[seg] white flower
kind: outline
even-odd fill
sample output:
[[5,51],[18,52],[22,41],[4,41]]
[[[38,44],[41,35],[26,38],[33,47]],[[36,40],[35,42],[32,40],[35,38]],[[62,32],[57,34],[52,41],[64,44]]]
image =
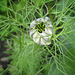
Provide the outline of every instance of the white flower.
[[30,25],[30,29],[29,33],[31,38],[38,44],[43,45],[47,45],[51,44],[51,38],[53,31],[53,26],[52,25],[49,17],[44,17],[46,18],[39,18],[33,21],[32,22]]

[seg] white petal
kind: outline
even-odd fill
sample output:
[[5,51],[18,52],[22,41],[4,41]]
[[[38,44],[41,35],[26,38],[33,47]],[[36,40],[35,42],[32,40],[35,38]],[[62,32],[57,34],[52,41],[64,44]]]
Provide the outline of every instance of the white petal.
[[41,39],[41,45],[49,45],[51,43],[49,39],[49,37],[45,37]]
[[30,27],[31,28],[33,28],[35,26],[36,22],[35,20],[31,22]]
[[49,17],[45,17],[45,19],[50,20],[50,18]]
[[48,28],[46,28],[45,31],[46,33],[51,34],[53,33],[52,29]]
[[42,37],[41,39],[41,45],[45,45],[45,43]]
[[28,32],[30,33],[30,38],[36,31],[37,33],[36,29],[32,29]]
[[46,34],[47,33],[44,32],[40,33],[40,36],[46,36]]
[[45,22],[50,21],[50,18],[49,17],[45,17]]
[[40,36],[39,37],[38,33],[35,33],[33,37],[33,40],[38,44],[39,44],[39,40]]
[[44,22],[44,19],[42,18],[40,18],[35,21]]

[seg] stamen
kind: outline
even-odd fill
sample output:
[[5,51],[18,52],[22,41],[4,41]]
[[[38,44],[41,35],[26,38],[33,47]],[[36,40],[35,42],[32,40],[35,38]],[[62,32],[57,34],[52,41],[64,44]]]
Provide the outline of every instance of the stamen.
[[35,29],[38,29],[38,32],[41,33],[43,32],[41,31],[45,31],[45,25],[42,21],[41,23],[36,25]]

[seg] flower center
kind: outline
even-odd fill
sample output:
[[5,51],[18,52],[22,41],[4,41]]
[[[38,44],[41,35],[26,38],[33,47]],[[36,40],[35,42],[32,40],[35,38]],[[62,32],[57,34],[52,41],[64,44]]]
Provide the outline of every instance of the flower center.
[[45,25],[42,21],[41,23],[36,25],[35,29],[38,29],[38,32],[41,33],[43,32],[41,31],[45,31]]

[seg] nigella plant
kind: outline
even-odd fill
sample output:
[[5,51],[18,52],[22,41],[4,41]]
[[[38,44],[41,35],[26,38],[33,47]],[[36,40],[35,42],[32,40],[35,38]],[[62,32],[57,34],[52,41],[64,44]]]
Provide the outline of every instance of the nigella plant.
[[[74,13],[75,7],[75,1],[73,0],[0,0],[0,44],[2,44],[0,47],[0,55],[1,57],[3,53],[3,58],[0,57],[0,75],[9,75],[8,72],[11,75],[75,75],[75,11]],[[9,54],[9,57],[4,58],[6,54],[5,53]],[[1,65],[2,63],[7,63],[6,67],[5,64],[4,64],[1,69]],[[3,46],[5,45],[5,47],[3,50]],[[1,41],[5,42],[3,43],[3,45]],[[6,50],[5,51],[5,52],[2,51]],[[5,11],[3,10],[6,9]],[[5,61],[6,59],[6,62]],[[8,64],[9,63],[11,64]]]
[[51,39],[53,32],[53,27],[49,17],[44,17],[46,18],[39,18],[31,22],[30,27],[30,32],[29,30],[30,36],[34,41],[35,42],[38,44],[43,45],[47,45],[51,44]]

